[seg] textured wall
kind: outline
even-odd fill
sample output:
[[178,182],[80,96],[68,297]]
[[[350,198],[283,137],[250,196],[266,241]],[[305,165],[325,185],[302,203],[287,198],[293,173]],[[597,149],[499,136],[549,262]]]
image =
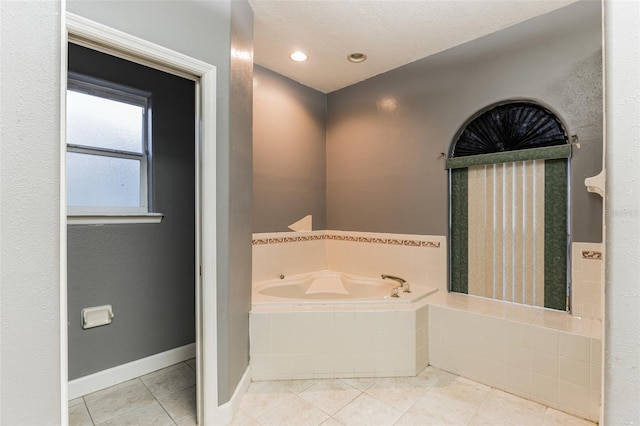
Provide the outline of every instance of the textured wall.
[[0,393],[1,406],[0,425],[53,425],[62,423],[61,408],[67,404],[61,392],[61,361],[59,309],[60,245],[60,137],[60,2],[2,1],[0,6],[0,203],[2,210],[0,221],[1,254],[0,265],[1,302]]
[[440,235],[447,235],[447,174],[441,154],[447,152],[457,131],[472,114],[488,105],[507,99],[532,98],[550,106],[566,121],[570,133],[580,136],[580,148],[574,150],[572,166],[573,241],[601,241],[602,202],[597,195],[586,192],[583,180],[600,172],[602,155],[601,19],[599,2],[581,2],[394,70],[330,94],[328,98],[327,164],[327,212],[329,229]]
[[640,424],[640,344],[640,259],[640,185],[638,170],[640,162],[640,76],[638,72],[640,65],[640,2],[611,1],[605,2],[606,70],[607,74],[606,119],[607,124],[606,143],[607,191],[606,206],[606,237],[605,324],[604,339],[605,343],[604,410],[603,425]]
[[218,384],[220,405],[230,399],[249,363],[249,312],[251,308],[251,275],[252,253],[251,239],[252,205],[252,132],[253,14],[246,0],[231,1],[231,46],[229,120],[229,147],[218,147],[218,164],[226,163],[228,190],[224,196],[218,191],[218,237],[224,235],[227,245],[218,245],[219,252],[228,252],[228,269],[222,270],[219,263],[218,298]]
[[253,232],[272,232],[289,231],[288,226],[308,214],[313,215],[313,229],[326,229],[326,152],[325,147],[326,125],[326,95],[288,79],[257,65],[254,70],[254,182],[253,201],[254,207]]
[[[70,44],[69,51],[69,70],[144,90],[152,93],[152,173],[153,209],[166,215],[160,224],[84,225],[68,225],[68,266],[69,376],[70,380],[195,342],[195,278],[194,273],[195,251],[195,82]],[[86,330],[81,329],[80,317],[83,307],[112,304],[115,316],[112,325]]]

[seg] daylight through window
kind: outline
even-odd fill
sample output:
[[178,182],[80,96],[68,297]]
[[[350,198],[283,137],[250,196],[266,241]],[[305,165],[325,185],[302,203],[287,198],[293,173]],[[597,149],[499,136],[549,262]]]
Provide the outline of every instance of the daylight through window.
[[149,101],[150,94],[110,83],[69,73],[67,96],[67,203],[70,214],[147,213],[149,209],[149,171],[150,167]]

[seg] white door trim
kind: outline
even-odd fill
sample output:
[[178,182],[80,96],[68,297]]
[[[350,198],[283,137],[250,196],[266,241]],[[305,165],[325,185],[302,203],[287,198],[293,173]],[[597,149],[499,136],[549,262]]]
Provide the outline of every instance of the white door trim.
[[61,235],[60,240],[61,278],[60,305],[61,343],[61,376],[62,396],[61,419],[63,425],[68,422],[68,411],[67,407],[68,385],[67,279],[66,202],[65,174],[66,148],[65,124],[67,72],[67,42],[71,41],[138,63],[196,81],[197,97],[196,113],[198,128],[196,132],[196,216],[196,331],[198,424],[215,424],[218,416],[217,323],[216,192],[216,67],[212,65],[71,13],[62,13],[63,36],[62,41],[61,140],[60,144],[61,188]]

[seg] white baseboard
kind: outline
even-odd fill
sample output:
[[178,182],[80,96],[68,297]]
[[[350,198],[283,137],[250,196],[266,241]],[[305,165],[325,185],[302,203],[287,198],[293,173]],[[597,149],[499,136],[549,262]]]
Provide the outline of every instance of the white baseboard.
[[245,394],[251,382],[251,377],[250,366],[248,366],[233,394],[230,400],[218,407],[217,419],[217,423],[221,425],[229,425],[232,421],[239,408],[242,398]]
[[69,400],[118,384],[169,366],[196,357],[196,343],[190,344],[121,365],[73,380],[68,382],[68,396]]

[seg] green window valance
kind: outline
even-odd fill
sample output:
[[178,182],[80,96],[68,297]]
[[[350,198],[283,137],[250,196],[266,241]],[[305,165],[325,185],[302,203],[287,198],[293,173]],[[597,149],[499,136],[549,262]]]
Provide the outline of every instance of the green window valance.
[[472,166],[491,164],[536,160],[547,160],[565,158],[571,158],[571,145],[569,144],[555,146],[525,149],[521,150],[492,153],[486,154],[473,155],[455,158],[447,158],[445,162],[445,169],[451,169],[464,168]]

